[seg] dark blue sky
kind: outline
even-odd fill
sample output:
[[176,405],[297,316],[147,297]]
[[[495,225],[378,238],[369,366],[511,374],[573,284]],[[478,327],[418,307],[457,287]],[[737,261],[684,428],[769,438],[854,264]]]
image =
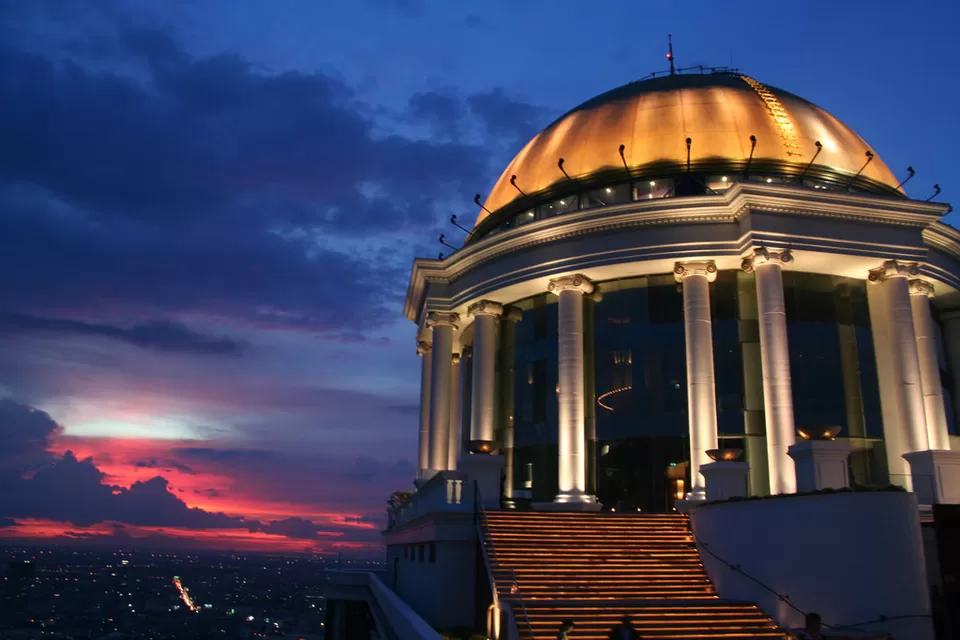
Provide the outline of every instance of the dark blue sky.
[[[673,33],[678,65],[729,65],[822,106],[857,131],[900,177],[910,164],[918,171],[909,193],[925,199],[939,182],[948,202],[960,188],[953,156],[960,134],[957,118],[960,8],[953,2],[819,1],[773,4],[738,2],[461,2],[414,0],[141,0],[81,2],[0,0],[0,308],[0,436],[19,445],[0,455],[0,468],[29,500],[0,501],[0,530],[14,536],[58,532],[56,525],[116,527],[95,534],[116,537],[120,527],[169,527],[149,534],[169,538],[212,527],[254,531],[262,544],[292,539],[325,548],[338,540],[374,540],[368,528],[390,490],[408,487],[415,457],[418,375],[413,326],[400,317],[411,259],[441,251],[435,240],[452,213],[473,220],[472,194],[486,191],[516,150],[557,115],[594,95],[665,67],[666,33]],[[68,483],[77,501],[125,486],[122,506],[104,506],[86,516],[58,508]],[[133,516],[163,502],[166,521]],[[186,505],[228,514],[220,519],[196,516]],[[22,474],[45,468],[42,486]]]

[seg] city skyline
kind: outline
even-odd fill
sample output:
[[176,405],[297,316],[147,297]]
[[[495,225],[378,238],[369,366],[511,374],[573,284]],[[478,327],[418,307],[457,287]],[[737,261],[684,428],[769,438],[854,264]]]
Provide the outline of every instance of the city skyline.
[[7,277],[0,292],[0,482],[0,539],[136,545],[138,538],[163,545],[293,552],[369,550],[378,546],[384,502],[393,490],[408,489],[415,474],[419,376],[413,328],[400,313],[411,259],[449,251],[435,241],[441,232],[455,243],[464,235],[447,222],[453,213],[468,227],[476,216],[473,193],[485,194],[519,147],[557,116],[594,95],[666,67],[666,33],[673,33],[678,66],[731,64],[769,84],[808,98],[856,130],[901,178],[912,165],[918,174],[906,187],[911,197],[925,199],[939,183],[944,201],[953,199],[952,141],[960,139],[960,125],[947,114],[959,90],[947,82],[960,46],[950,37],[948,7],[919,1],[906,16],[892,2],[807,5],[760,15],[743,2],[694,13],[623,3],[526,5],[486,3],[481,11],[457,11],[444,2],[373,0],[322,7],[316,3],[142,2],[88,7],[0,1],[0,135],[0,262]]

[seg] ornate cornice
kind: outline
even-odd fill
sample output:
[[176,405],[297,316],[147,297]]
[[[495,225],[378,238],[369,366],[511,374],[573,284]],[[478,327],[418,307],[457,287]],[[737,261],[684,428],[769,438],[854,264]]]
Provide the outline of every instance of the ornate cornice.
[[[486,263],[505,255],[518,253],[535,246],[553,243],[581,236],[599,235],[631,228],[704,224],[742,224],[751,212],[778,214],[808,218],[815,217],[923,229],[924,238],[960,260],[960,239],[954,230],[936,221],[946,210],[946,205],[855,193],[814,191],[796,186],[758,183],[738,183],[722,194],[628,202],[537,221],[489,236],[469,245],[442,261],[422,259],[415,261],[409,285],[405,313],[411,320],[419,320],[428,283],[448,284]],[[824,241],[834,241],[826,235]]]
[[591,294],[595,288],[594,284],[587,278],[579,273],[574,275],[566,276],[550,280],[548,287],[549,292],[559,295],[560,292],[568,290],[575,290],[585,294]]
[[751,254],[744,257],[741,264],[741,269],[748,273],[754,272],[757,267],[768,264],[774,264],[781,265],[793,262],[794,259],[789,249],[783,250],[778,252],[769,250],[764,247],[758,247],[753,249]]
[[715,282],[717,273],[717,266],[713,260],[703,261],[677,262],[674,267],[674,275],[675,279],[678,283],[682,283],[685,278],[692,276],[705,276],[709,282]]
[[920,295],[929,297],[933,297],[934,293],[934,285],[928,281],[919,279],[911,279],[909,282],[909,289],[910,295]]
[[504,313],[504,308],[502,304],[488,300],[481,300],[470,305],[467,310],[467,317],[474,317],[480,315],[484,315],[497,317]]
[[901,277],[914,277],[920,275],[920,265],[916,263],[906,263],[895,260],[889,260],[884,262],[881,266],[870,270],[868,274],[868,280],[873,283],[880,283],[892,278]]

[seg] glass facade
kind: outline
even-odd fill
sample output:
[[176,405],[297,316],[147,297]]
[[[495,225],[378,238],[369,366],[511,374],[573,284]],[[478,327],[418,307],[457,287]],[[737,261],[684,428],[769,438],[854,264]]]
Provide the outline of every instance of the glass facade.
[[[674,498],[688,490],[688,420],[682,290],[670,273],[597,283],[603,295],[585,303],[585,410],[588,445],[587,483],[606,507],[621,510],[668,511]],[[856,483],[884,483],[886,476],[879,395],[864,281],[814,274],[784,272],[784,282],[796,426],[800,429],[826,425],[842,425],[841,436],[852,443],[851,472]],[[498,430],[512,422],[514,446],[513,485],[521,500],[552,501],[557,492],[557,297],[544,294],[515,303],[523,312],[522,319],[501,327],[498,362]],[[751,468],[749,479],[751,493],[764,494],[768,486],[755,277],[740,271],[725,271],[710,285],[720,446],[739,448]]]

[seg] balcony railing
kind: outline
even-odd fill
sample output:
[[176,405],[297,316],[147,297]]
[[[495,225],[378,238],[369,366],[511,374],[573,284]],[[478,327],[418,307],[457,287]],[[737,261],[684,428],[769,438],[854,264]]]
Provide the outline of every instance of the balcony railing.
[[455,512],[472,513],[474,509],[474,493],[468,488],[467,473],[456,471],[440,471],[427,481],[403,503],[388,508],[388,530],[428,513],[445,512]]

